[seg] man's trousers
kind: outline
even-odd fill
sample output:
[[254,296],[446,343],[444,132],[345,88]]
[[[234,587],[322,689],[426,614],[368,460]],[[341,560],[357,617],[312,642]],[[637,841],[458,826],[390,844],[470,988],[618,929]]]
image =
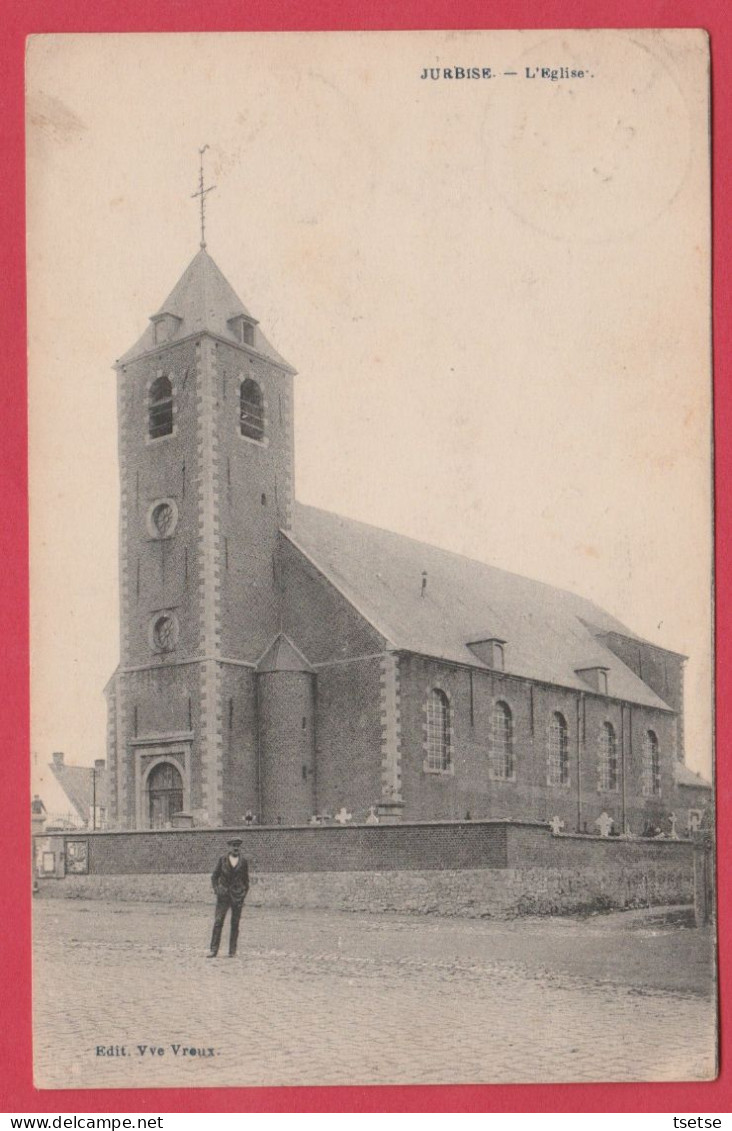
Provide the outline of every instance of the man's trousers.
[[227,895],[217,895],[214,923],[210,949],[213,954],[218,954],[224,922],[228,910],[231,909],[229,945],[229,956],[236,955],[240,919],[243,907],[243,902],[235,902]]

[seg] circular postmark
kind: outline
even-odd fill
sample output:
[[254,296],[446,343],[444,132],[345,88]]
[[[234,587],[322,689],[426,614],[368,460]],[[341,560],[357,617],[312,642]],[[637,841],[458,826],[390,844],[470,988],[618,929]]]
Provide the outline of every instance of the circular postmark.
[[511,84],[510,93],[502,86],[500,99],[494,95],[482,127],[491,180],[500,199],[516,218],[555,240],[601,242],[625,238],[654,222],[674,200],[685,178],[691,155],[689,114],[685,98],[665,58],[664,40],[622,32],[553,32],[534,42],[506,68],[516,74],[499,81]]

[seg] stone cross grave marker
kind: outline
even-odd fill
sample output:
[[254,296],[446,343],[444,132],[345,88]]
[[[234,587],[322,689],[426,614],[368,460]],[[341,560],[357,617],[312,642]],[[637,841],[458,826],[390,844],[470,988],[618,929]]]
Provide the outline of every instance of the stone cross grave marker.
[[559,816],[555,816],[551,819],[550,824],[551,828],[554,835],[558,835],[563,830],[565,826],[565,822],[558,817]]
[[352,813],[348,812],[345,806],[342,806],[340,810],[335,814],[334,818],[337,823],[344,825],[351,821],[352,817]]
[[604,811],[595,822],[602,837],[609,837],[614,823],[614,820]]

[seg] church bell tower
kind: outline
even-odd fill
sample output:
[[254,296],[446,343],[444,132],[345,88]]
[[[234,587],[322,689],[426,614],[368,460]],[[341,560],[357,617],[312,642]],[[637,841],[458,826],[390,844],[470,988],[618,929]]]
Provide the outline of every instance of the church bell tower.
[[120,487],[120,588],[121,652],[119,666],[107,688],[111,816],[119,828],[167,827],[193,822],[217,825],[239,824],[247,811],[259,813],[261,797],[256,666],[281,628],[277,547],[280,530],[290,527],[293,493],[292,369],[268,342],[207,251],[202,227],[201,247],[136,344],[117,363]]

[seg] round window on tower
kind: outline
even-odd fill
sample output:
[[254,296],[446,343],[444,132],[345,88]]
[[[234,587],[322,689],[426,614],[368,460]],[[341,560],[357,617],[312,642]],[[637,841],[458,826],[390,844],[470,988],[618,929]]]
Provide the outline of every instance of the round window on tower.
[[178,517],[178,510],[175,501],[171,499],[159,499],[152,503],[148,510],[146,523],[148,532],[152,538],[160,540],[168,538],[172,536],[177,525]]
[[166,611],[155,614],[151,622],[149,631],[150,643],[154,651],[161,653],[173,650],[178,642],[179,632],[178,620],[174,614]]

